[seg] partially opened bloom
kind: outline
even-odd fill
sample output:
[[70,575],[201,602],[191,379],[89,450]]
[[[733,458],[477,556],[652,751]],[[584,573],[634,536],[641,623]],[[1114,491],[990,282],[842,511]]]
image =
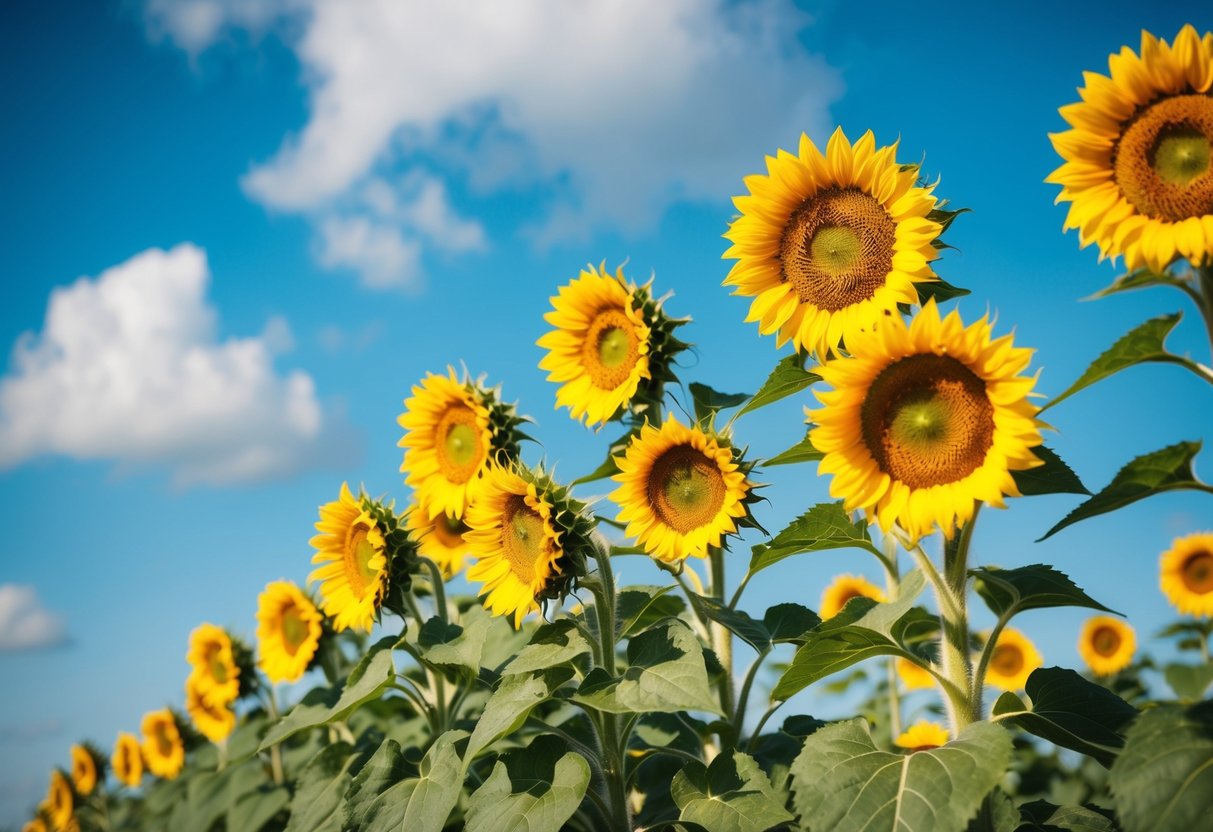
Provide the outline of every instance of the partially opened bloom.
[[897,737],[894,741],[894,745],[912,752],[928,750],[945,745],[949,739],[948,731],[940,724],[924,720],[920,720]]
[[918,304],[917,284],[938,281],[930,265],[938,254],[934,244],[943,229],[932,213],[937,206],[930,187],[918,186],[919,168],[896,162],[897,144],[877,149],[872,132],[865,133],[853,146],[839,128],[833,133],[823,155],[807,136],[801,136],[798,156],[782,151],[767,160],[768,174],[745,177],[749,194],[733,199],[740,214],[724,235],[732,244],[723,257],[737,260],[725,281],[739,295],[753,298],[746,321],[758,322],[761,334],[775,333],[778,347],[790,339],[797,348],[813,352],[821,359],[845,341],[849,351],[852,334],[869,328],[887,314],[896,314],[898,304]]
[[53,769],[51,775],[47,798],[47,812],[52,828],[56,830],[64,830],[74,815],[74,803],[71,785],[67,777],[58,769]]
[[1057,200],[1071,203],[1064,227],[1078,230],[1081,246],[1097,244],[1102,257],[1124,256],[1127,268],[1147,267],[1159,273],[1180,256],[1199,266],[1213,257],[1213,32],[1201,37],[1191,25],[1185,25],[1171,44],[1143,30],[1139,55],[1127,46],[1109,57],[1109,75],[1084,72],[1085,86],[1078,91],[1083,101],[1060,108],[1060,113],[1073,129],[1049,136],[1065,163],[1046,180],[1063,186]]
[[234,712],[229,705],[212,703],[204,697],[190,676],[186,683],[185,692],[185,707],[197,731],[214,743],[221,743],[234,729],[236,720]]
[[136,787],[140,784],[143,774],[143,761],[141,748],[138,740],[132,733],[119,731],[111,759],[113,771],[118,780],[127,786]]
[[817,424],[809,436],[814,447],[823,454],[818,474],[831,474],[830,495],[843,498],[846,510],[862,509],[887,533],[896,523],[915,541],[939,528],[948,539],[971,518],[978,502],[1005,508],[1004,496],[1020,496],[1012,473],[1042,465],[1032,450],[1042,442],[1036,406],[1028,400],[1036,378],[1022,375],[1031,358],[1031,350],[1014,347],[1011,336],[992,338],[992,327],[985,316],[966,328],[955,311],[942,319],[934,301],[929,301],[908,326],[898,314],[885,319],[874,331],[859,334],[847,343],[852,356],[826,362],[817,372],[834,389],[815,392],[823,407],[808,414]]
[[1163,592],[1180,613],[1205,617],[1213,615],[1213,532],[1202,532],[1175,539],[1170,549],[1161,556],[1160,585]]
[[235,657],[232,639],[224,629],[209,623],[203,623],[191,632],[187,658],[191,668],[190,676],[200,695],[217,704],[227,704],[237,699],[240,687],[240,670]]
[[1106,676],[1119,672],[1131,663],[1136,647],[1136,639],[1134,629],[1126,622],[1116,617],[1100,615],[1088,619],[1082,627],[1078,641],[1078,651],[1091,670],[1098,675]]
[[819,615],[823,620],[832,618],[840,612],[847,602],[856,597],[865,597],[880,602],[885,601],[885,596],[882,590],[862,577],[851,575],[840,575],[835,577],[823,592],[819,610]]
[[74,744],[70,751],[72,763],[71,773],[72,783],[76,793],[82,796],[89,796],[97,785],[102,764],[97,754],[90,745]]
[[316,653],[319,646],[322,630],[322,616],[311,600],[297,585],[289,581],[270,582],[258,597],[257,621],[258,665],[272,683],[295,682],[303,675]]
[[433,516],[420,505],[416,503],[407,513],[407,528],[417,543],[418,554],[427,557],[438,565],[444,577],[449,580],[463,569],[465,559],[471,550],[465,536],[469,529],[464,520],[442,514]]
[[1000,633],[987,668],[985,683],[1005,691],[1022,690],[1031,672],[1043,665],[1043,660],[1033,643],[1019,631],[1008,627]]
[[166,779],[175,779],[184,764],[185,752],[184,744],[173,712],[169,708],[148,712],[142,720],[143,741],[142,746],[144,760],[149,771],[156,776]]
[[365,496],[354,498],[347,484],[343,483],[337,500],[319,507],[320,519],[314,526],[319,532],[309,543],[317,550],[311,561],[319,566],[309,575],[308,583],[319,582],[323,609],[337,631],[353,628],[369,632],[376,617],[388,580],[388,564],[385,531],[377,521]]

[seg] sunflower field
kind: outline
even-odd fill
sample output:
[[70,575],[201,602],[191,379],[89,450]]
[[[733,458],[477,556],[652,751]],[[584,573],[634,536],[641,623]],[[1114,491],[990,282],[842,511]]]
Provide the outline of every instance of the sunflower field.
[[[183,698],[108,742],[72,745],[27,830],[337,830],[589,832],[600,830],[999,832],[1042,830],[1193,832],[1213,826],[1213,508],[1160,554],[1160,589],[1175,610],[1163,663],[1129,621],[1087,593],[1065,562],[1004,569],[978,560],[970,546],[981,515],[1038,495],[1069,495],[1073,506],[1044,536],[1170,490],[1213,491],[1194,471],[1202,436],[1126,461],[1109,483],[1083,483],[1048,424],[1048,411],[1116,372],[1146,362],[1181,366],[1194,388],[1213,383],[1211,367],[1165,348],[1179,313],[1146,321],[1106,348],[1066,390],[1048,400],[1037,393],[1033,351],[990,315],[965,320],[948,304],[968,292],[937,275],[950,226],[964,214],[891,145],[838,128],[822,148],[805,136],[739,185],[727,238],[728,286],[782,356],[754,374],[753,394],[724,393],[686,375],[695,326],[681,301],[605,262],[554,288],[537,347],[556,402],[602,450],[598,469],[565,479],[539,451],[529,421],[483,376],[440,364],[410,387],[399,420],[404,497],[398,501],[334,483],[331,502],[299,513],[316,527],[308,586],[276,580],[248,602],[255,633],[200,622],[183,649]],[[1099,294],[1176,289],[1195,306],[1213,344],[1213,35],[1187,25],[1169,41],[1149,35],[1109,56],[1108,74],[1086,71],[1079,101],[1059,110],[1071,129],[1050,136],[1061,161],[1051,176],[1080,243],[1123,263],[1126,272]],[[763,529],[763,469],[797,465],[826,479],[832,500],[811,505],[792,492],[798,516],[784,528]],[[1015,626],[1020,615],[1068,605],[1091,613],[1075,639],[1085,667],[1045,666],[1051,644],[1035,644]],[[791,560],[838,548],[884,573],[883,584],[841,574],[810,609]],[[747,453],[746,415],[791,396],[804,404],[804,423],[788,425],[786,450],[762,460]],[[810,685],[849,704],[852,718],[824,721],[783,706]],[[763,570],[788,571],[787,599],[764,610],[747,603],[746,585]],[[627,586],[615,579],[621,559],[652,559],[665,583]],[[322,681],[287,706],[276,689],[307,674]],[[462,573],[478,596],[448,594],[447,582]],[[979,631],[970,613],[982,606],[997,623]],[[1166,688],[1142,677],[1158,670]]]

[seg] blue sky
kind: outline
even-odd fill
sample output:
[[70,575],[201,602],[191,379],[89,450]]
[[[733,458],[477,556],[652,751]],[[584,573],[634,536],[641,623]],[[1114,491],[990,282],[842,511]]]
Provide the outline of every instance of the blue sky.
[[[453,362],[485,375],[538,421],[528,459],[544,456],[569,478],[595,467],[606,445],[553,409],[554,391],[536,366],[548,297],[588,262],[627,263],[627,274],[673,292],[670,311],[695,317],[683,379],[751,393],[779,355],[743,318],[748,304],[724,291],[723,234],[744,174],[761,171],[763,155],[841,126],[853,137],[867,129],[942,180],[936,193],[974,212],[956,221],[940,274],[974,292],[959,305],[968,320],[990,310],[1037,354],[1041,392],[1057,394],[1119,333],[1155,314],[1185,309],[1170,348],[1209,361],[1194,312],[1180,295],[1158,290],[1079,304],[1118,273],[1060,231],[1064,212],[1043,179],[1058,163],[1045,134],[1063,127],[1055,109],[1074,100],[1083,69],[1105,70],[1107,55],[1146,29],[1170,39],[1186,21],[1190,3],[1108,3],[1088,18],[1077,5],[1042,4],[1005,11],[942,3],[908,17],[903,4],[674,3],[577,12],[532,2],[465,21],[407,4],[366,5],[360,18],[304,0],[148,2],[6,4],[0,29],[0,253],[0,345],[6,354],[0,391],[1,584],[27,588],[4,599],[54,646],[0,653],[0,825],[21,821],[74,740],[90,737],[105,747],[151,708],[180,701],[187,633],[206,619],[252,635],[255,596],[269,579],[306,577],[314,509],[347,480],[403,500],[395,419],[411,383]],[[1175,493],[1032,543],[1076,500],[1038,497],[982,516],[974,556],[1004,566],[1050,561],[1149,634],[1170,617],[1157,588],[1157,556],[1175,536],[1209,526],[1208,497]],[[1102,384],[1051,411],[1052,445],[1096,488],[1131,456],[1208,433],[1209,392],[1176,367],[1140,367]],[[879,571],[857,553],[835,552],[791,561],[756,578],[746,595],[751,610],[790,599],[814,606],[831,574]],[[774,469],[760,520],[772,530],[828,494],[810,466]],[[738,422],[738,440],[767,457],[799,439],[804,400],[789,400]],[[1041,611],[1020,620],[1050,661],[1074,666],[1079,611]],[[652,570],[633,558],[623,564],[624,581],[654,581]],[[798,707],[830,716],[831,703],[808,698]]]

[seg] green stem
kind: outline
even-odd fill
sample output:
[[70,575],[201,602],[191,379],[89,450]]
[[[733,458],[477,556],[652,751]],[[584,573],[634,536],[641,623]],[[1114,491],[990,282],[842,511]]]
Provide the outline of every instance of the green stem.
[[739,583],[733,595],[728,604],[729,609],[735,609],[739,601],[743,591],[746,587],[752,575],[748,570]]
[[[275,785],[283,785],[285,780],[280,745],[276,743],[270,747],[271,772]],[[280,714],[276,700],[275,690],[273,684],[266,684],[266,703],[270,718],[275,723],[279,720]]]
[[952,604],[949,612],[941,615],[942,628],[941,653],[943,674],[962,691],[968,693],[964,701],[949,709],[954,736],[967,725],[981,719],[982,686],[973,674],[969,646],[969,633],[967,613],[968,555],[981,503],[978,503],[971,518],[952,541],[944,541],[944,574]]
[[908,551],[925,574],[935,593],[940,612],[941,627],[943,634],[940,644],[941,674],[945,682],[941,686],[946,696],[945,704],[953,727],[956,731],[973,721],[969,716],[972,712],[967,667],[968,658],[967,643],[967,627],[963,628],[964,644],[957,641],[961,634],[953,622],[965,621],[965,611],[962,598],[959,602],[954,596],[953,591],[919,544],[904,543]]
[[435,562],[425,556],[419,556],[418,561],[424,565],[430,572],[436,612],[444,623],[449,623],[448,612],[445,594],[444,579],[441,570]]
[[973,677],[973,687],[978,698],[978,706],[980,710],[980,697],[984,689],[984,682],[989,664],[991,660],[1001,633],[1009,621],[1009,616],[1000,616],[992,630],[981,652],[976,670]]
[[[890,657],[887,663],[889,722],[890,743],[892,744],[902,732],[899,680],[896,670],[897,657]],[[900,593],[900,578],[897,557],[897,540],[890,535],[885,535],[882,541],[885,556],[882,560],[886,574],[886,594],[889,603],[898,600]]]
[[1199,301],[1198,305],[1205,322],[1207,333],[1209,338],[1211,355],[1213,355],[1213,264],[1196,268],[1199,284]]
[[[615,829],[631,829],[630,808],[627,801],[624,765],[624,748],[628,738],[621,735],[616,714],[603,712],[601,737],[605,759],[604,774]],[[596,593],[596,607],[603,669],[612,677],[616,675],[616,632],[615,615],[616,591],[609,546],[601,537],[596,535],[593,541],[593,554],[598,566],[599,580],[601,585]]]
[[742,735],[742,729],[744,724],[750,693],[758,672],[770,651],[769,648],[761,651],[751,665],[743,682],[738,700],[737,706],[733,721],[736,735],[739,739]]
[[[735,712],[733,668],[732,632],[721,624],[713,622],[711,628],[713,645],[724,671],[721,682],[721,694],[723,713],[728,714]],[[713,598],[723,604],[725,592],[725,575],[724,550],[719,547],[709,547],[709,557],[711,570],[709,591]]]
[[749,739],[746,746],[747,753],[753,753],[755,742],[760,738],[761,732],[769,720],[780,707],[785,703],[781,700],[771,704],[760,719]]

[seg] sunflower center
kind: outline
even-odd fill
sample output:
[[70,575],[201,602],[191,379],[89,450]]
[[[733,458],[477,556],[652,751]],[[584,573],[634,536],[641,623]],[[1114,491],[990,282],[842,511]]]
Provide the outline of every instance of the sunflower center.
[[1191,592],[1204,595],[1213,591],[1213,553],[1202,551],[1198,551],[1184,561],[1181,571],[1181,579],[1185,587]]
[[447,549],[459,549],[465,546],[463,535],[470,528],[458,518],[451,518],[443,513],[434,524],[432,533]]
[[228,682],[228,673],[226,663],[221,660],[218,649],[211,651],[208,661],[210,672],[213,678],[217,683],[222,684]]
[[173,749],[173,745],[167,734],[166,727],[162,724],[158,724],[154,731],[154,737],[159,754],[163,757],[167,757],[171,756]]
[[901,359],[889,365],[873,380],[861,409],[860,417],[864,443],[882,471],[911,488],[924,488],[959,481],[981,466],[993,441],[994,426],[993,411],[983,381],[963,363],[949,356],[921,354]]
[[446,409],[438,423],[436,433],[438,440],[436,454],[440,470],[448,481],[459,484],[467,482],[476,473],[483,454],[481,432],[476,423],[476,416],[473,410],[465,405],[459,404]]
[[526,503],[522,495],[513,495],[507,500],[503,514],[501,538],[502,549],[509,564],[511,573],[524,584],[533,585],[544,575],[540,575],[539,565],[551,552],[551,543],[543,517]]
[[839,609],[843,607],[851,600],[858,597],[863,597],[861,592],[851,589],[845,589],[837,596],[837,601]]
[[1109,657],[1114,655],[1120,647],[1122,640],[1118,631],[1111,627],[1098,627],[1091,636],[1091,646],[1095,653],[1103,657]]
[[1114,171],[1117,184],[1127,200],[1143,215],[1172,222],[1213,213],[1213,96],[1190,94],[1164,98],[1148,106],[1128,125],[1115,148]]
[[298,609],[292,605],[283,612],[281,622],[281,629],[284,648],[292,656],[296,654],[299,648],[308,636],[308,626],[299,613]]
[[584,366],[594,385],[601,389],[613,390],[627,381],[639,358],[639,341],[633,330],[633,325],[624,312],[617,308],[608,308],[599,312],[591,322],[582,345],[582,355]]
[[896,233],[896,225],[883,206],[871,195],[854,188],[841,189],[833,188],[813,195],[794,211],[784,229],[780,247],[781,274],[783,281],[791,284],[801,302],[811,304],[822,310],[836,311],[872,297],[885,282],[891,269]]
[[1001,675],[1008,677],[1014,677],[1022,671],[1025,665],[1025,660],[1022,652],[1018,647],[1011,645],[1000,645],[995,647],[990,663],[991,667]]
[[343,554],[346,576],[351,588],[356,596],[361,597],[366,594],[367,586],[377,577],[379,570],[370,564],[378,553],[378,549],[368,539],[368,528],[360,523],[353,526],[347,538]]
[[666,451],[654,462],[648,485],[648,497],[654,511],[661,521],[679,533],[685,533],[713,521],[723,505],[727,491],[723,475],[715,461],[707,457],[703,452],[688,445],[677,445]]

